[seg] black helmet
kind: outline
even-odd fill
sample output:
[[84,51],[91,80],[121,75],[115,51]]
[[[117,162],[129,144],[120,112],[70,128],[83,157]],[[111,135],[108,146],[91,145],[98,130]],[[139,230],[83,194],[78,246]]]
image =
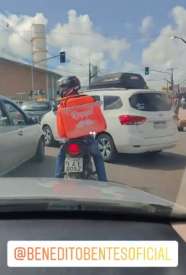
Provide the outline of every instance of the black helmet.
[[60,78],[57,82],[60,95],[62,97],[70,95],[74,93],[77,93],[80,88],[80,83],[79,79],[75,76],[67,76],[69,77],[64,77]]

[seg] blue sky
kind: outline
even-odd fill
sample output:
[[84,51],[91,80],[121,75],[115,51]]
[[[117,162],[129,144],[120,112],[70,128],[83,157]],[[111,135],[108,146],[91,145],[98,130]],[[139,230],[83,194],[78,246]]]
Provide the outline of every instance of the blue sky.
[[123,36],[126,22],[134,26],[133,31],[129,36],[136,36],[135,30],[139,25],[143,17],[150,15],[154,17],[156,24],[156,30],[167,24],[170,19],[169,13],[173,7],[179,5],[186,6],[185,0],[158,0],[154,1],[150,0],[116,0],[112,1],[104,0],[96,0],[92,1],[86,0],[38,0],[33,1],[17,0],[1,0],[1,8],[3,11],[7,11],[11,13],[33,15],[37,12],[43,12],[49,20],[49,26],[53,26],[57,21],[65,22],[67,18],[67,12],[71,9],[76,9],[78,13],[85,14],[83,13],[89,14],[99,30],[108,35]]
[[155,19],[157,30],[167,23],[170,19],[169,13],[172,8],[177,5],[186,6],[185,0],[158,0],[154,1],[150,0],[116,0],[112,1],[104,0],[96,0],[92,1],[84,0],[38,0],[34,1],[16,0],[1,0],[1,8],[3,11],[7,11],[11,13],[33,15],[37,12],[43,12],[49,20],[49,26],[54,25],[57,21],[65,22],[67,17],[67,11],[71,9],[76,9],[80,13],[84,14],[85,13],[89,14],[99,30],[108,35],[123,35],[124,31],[125,23],[130,23],[134,25],[133,33],[130,35],[135,37],[135,27],[138,27],[144,16],[152,15]]
[[[66,23],[68,19],[68,11],[72,9],[76,10],[78,15],[88,14],[94,25],[94,30],[102,34],[106,37],[113,38],[113,39],[126,38],[131,45],[131,48],[126,53],[124,57],[125,61],[136,64],[140,64],[141,60],[142,50],[146,47],[148,47],[150,42],[156,39],[161,29],[167,25],[174,23],[171,14],[171,10],[176,6],[181,6],[186,8],[186,2],[183,0],[158,0],[154,1],[150,0],[116,0],[112,1],[104,0],[96,0],[92,1],[84,0],[39,0],[35,1],[15,0],[1,0],[0,11],[7,13],[21,15],[28,15],[33,16],[40,11],[49,21],[47,27],[50,31],[59,21],[62,25]],[[152,16],[153,20],[153,25],[147,40],[142,40],[139,30],[142,20],[147,16]]]
[[1,0],[1,10],[17,14],[24,14],[33,15],[37,12],[42,12],[48,18],[49,22],[48,27],[50,28],[54,26],[57,22],[61,22],[65,23],[67,19],[67,12],[71,9],[75,9],[80,14],[88,14],[94,23],[97,30],[107,36],[118,37],[127,37],[133,46],[133,52],[130,57],[133,62],[137,57],[139,61],[142,46],[144,48],[144,44],[139,42],[139,26],[142,19],[146,16],[153,16],[155,24],[154,33],[151,35],[156,36],[159,32],[159,30],[171,20],[170,12],[174,6],[179,5],[186,6],[185,0],[155,0],[157,1],[149,0],[116,0],[112,1],[104,0],[96,0],[92,1],[86,0],[38,0],[34,1],[16,0]]

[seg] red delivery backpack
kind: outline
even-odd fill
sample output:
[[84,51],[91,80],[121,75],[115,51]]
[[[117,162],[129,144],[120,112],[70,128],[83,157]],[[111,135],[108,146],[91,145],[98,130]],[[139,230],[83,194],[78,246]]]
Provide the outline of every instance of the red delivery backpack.
[[77,138],[89,135],[91,131],[98,133],[104,131],[106,128],[106,123],[103,115],[101,109],[100,105],[93,97],[85,95],[79,95],[77,96],[70,96],[62,99],[58,107],[56,114],[56,119],[58,134],[60,138],[69,138],[67,139]]

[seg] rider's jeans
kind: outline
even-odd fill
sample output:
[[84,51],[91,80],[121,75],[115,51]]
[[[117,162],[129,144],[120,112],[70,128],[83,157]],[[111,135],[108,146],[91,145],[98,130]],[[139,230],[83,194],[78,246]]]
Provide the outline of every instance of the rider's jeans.
[[[101,181],[107,181],[107,178],[104,163],[103,159],[99,150],[98,147],[97,141],[92,137],[89,137],[85,139],[85,142],[88,146],[89,151],[92,156],[94,160],[95,165],[97,174],[98,174],[98,179]],[[55,176],[58,178],[62,178],[64,174],[65,153],[65,146],[62,145],[60,149],[60,151],[56,161],[56,165]]]

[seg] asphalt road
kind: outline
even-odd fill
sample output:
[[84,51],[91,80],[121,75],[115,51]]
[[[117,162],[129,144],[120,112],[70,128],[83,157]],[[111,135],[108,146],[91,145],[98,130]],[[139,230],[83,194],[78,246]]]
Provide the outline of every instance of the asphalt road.
[[[117,160],[111,164],[106,164],[107,173],[110,181],[118,182],[127,184],[130,186],[142,189],[153,194],[175,201],[181,187],[186,166],[186,132],[184,133],[179,133],[179,138],[177,146],[173,149],[165,151],[154,157],[139,155],[127,155],[123,154],[118,156]],[[30,162],[26,163],[6,176],[12,177],[53,177],[54,175],[55,161],[59,148],[46,148],[46,158],[43,163],[37,164],[39,163]],[[186,180],[185,185],[186,187]],[[186,198],[186,191],[185,196]]]

